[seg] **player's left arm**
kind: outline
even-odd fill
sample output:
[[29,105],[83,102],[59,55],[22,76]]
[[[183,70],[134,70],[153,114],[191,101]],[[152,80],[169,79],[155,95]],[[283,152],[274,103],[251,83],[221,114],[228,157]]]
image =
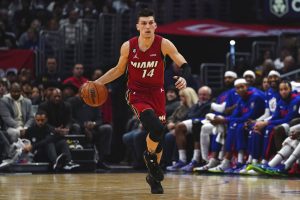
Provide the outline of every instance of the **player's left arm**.
[[186,87],[186,79],[188,79],[191,75],[191,71],[190,67],[184,57],[180,54],[175,46],[172,42],[167,39],[163,38],[162,43],[162,52],[164,55],[168,55],[175,63],[175,64],[181,68],[182,68],[182,77],[173,77],[178,80],[176,81],[175,85],[177,89],[182,89]]

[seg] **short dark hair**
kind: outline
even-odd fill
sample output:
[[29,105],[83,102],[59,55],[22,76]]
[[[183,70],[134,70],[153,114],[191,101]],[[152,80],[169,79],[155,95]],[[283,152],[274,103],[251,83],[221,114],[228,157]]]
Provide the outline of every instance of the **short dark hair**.
[[47,118],[47,112],[43,110],[38,110],[35,115],[35,116],[40,115],[45,115]]
[[140,17],[147,17],[151,16],[155,17],[154,11],[152,9],[148,8],[144,8],[139,11],[137,21],[138,21]]
[[281,81],[279,85],[283,83],[288,85],[291,90],[292,90],[292,86],[289,80],[284,80],[286,79],[282,80]]

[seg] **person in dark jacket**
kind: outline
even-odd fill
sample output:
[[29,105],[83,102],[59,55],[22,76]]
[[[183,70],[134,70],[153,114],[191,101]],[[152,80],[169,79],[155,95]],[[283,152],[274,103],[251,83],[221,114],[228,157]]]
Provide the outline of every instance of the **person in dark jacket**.
[[[208,86],[204,86],[198,89],[198,93],[199,101],[191,107],[187,115],[186,120],[176,124],[175,129],[176,144],[177,144],[179,156],[179,159],[174,165],[166,167],[168,171],[170,171],[185,170],[183,171],[191,172],[200,162],[200,140],[199,142],[200,134],[200,128],[196,129],[195,126],[199,125],[197,122],[204,118],[206,114],[210,111],[211,99],[212,90]],[[187,144],[186,138],[187,134],[193,134],[194,144],[194,150],[193,157],[190,163],[187,163],[186,148],[186,142]]]
[[23,137],[31,141],[31,144],[25,146],[23,149],[24,152],[32,152],[34,155],[34,161],[41,162],[50,161],[53,170],[57,171],[58,170],[63,170],[61,169],[70,170],[80,166],[72,162],[71,158],[71,154],[68,145],[63,137],[53,133],[51,130],[51,128],[47,122],[47,115],[45,111],[39,110],[35,116],[35,123],[27,129]]

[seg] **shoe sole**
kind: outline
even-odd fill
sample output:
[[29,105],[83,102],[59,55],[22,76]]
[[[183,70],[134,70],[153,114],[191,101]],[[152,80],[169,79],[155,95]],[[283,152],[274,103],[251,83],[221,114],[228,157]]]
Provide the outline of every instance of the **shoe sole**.
[[[160,187],[158,191],[154,191],[153,187],[156,187],[154,186],[153,185],[153,181],[155,181],[155,179],[151,176],[149,175],[146,176],[146,181],[149,185],[151,189],[151,193],[154,194],[163,194],[164,192],[163,187],[160,185]],[[152,177],[154,180],[150,180]],[[158,183],[160,184],[160,182]]]

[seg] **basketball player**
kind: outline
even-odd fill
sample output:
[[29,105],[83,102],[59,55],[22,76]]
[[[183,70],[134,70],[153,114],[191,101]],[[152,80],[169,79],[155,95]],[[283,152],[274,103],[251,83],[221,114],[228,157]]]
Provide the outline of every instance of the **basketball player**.
[[127,85],[128,89],[126,96],[128,103],[131,107],[141,122],[146,131],[149,133],[146,139],[147,149],[144,153],[144,159],[148,169],[148,173],[146,180],[151,188],[151,193],[160,194],[164,192],[160,182],[163,180],[164,176],[163,172],[159,165],[162,154],[162,150],[161,141],[166,117],[165,112],[165,93],[163,88],[164,84],[164,57],[168,55],[182,70],[182,77],[174,77],[176,88],[180,90],[186,87],[186,79],[190,77],[190,68],[185,59],[177,50],[172,42],[155,34],[157,26],[153,11],[147,8],[140,11],[138,17],[136,27],[139,32],[139,36],[131,39],[123,43],[120,50],[120,55],[118,63],[115,67],[111,69],[95,82],[106,84],[116,79],[126,72],[128,77]]

